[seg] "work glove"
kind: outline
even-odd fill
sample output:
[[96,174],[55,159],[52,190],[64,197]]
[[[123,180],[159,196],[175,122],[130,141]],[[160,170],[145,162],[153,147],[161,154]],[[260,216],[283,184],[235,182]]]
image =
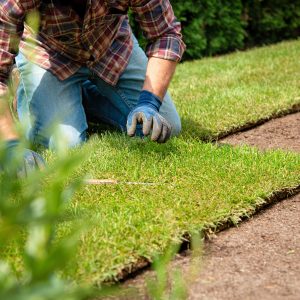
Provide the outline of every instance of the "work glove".
[[[17,177],[22,178],[26,177],[29,173],[36,169],[44,169],[45,165],[44,159],[37,153],[29,149],[22,149],[22,159],[18,163],[15,170]],[[9,172],[9,173],[13,170],[8,170],[8,166],[12,166],[13,169],[15,167],[11,164],[6,162],[15,158],[15,155],[18,155],[20,141],[16,139],[7,141],[4,147],[4,154],[5,152],[4,160],[4,164],[0,162],[0,171]]]
[[140,135],[138,131],[140,123],[142,126],[142,134],[145,136],[151,135],[151,140],[159,143],[163,143],[167,141],[170,137],[172,128],[168,121],[163,117],[159,113],[159,109],[162,103],[159,98],[150,92],[143,90],[140,95],[138,102],[136,106],[129,114],[127,120],[127,133],[129,136]]

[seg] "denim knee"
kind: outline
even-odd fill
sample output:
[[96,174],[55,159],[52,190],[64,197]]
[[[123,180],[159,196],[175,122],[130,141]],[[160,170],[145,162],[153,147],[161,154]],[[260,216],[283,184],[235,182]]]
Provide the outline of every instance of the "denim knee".
[[70,125],[60,124],[57,129],[55,134],[51,135],[49,139],[48,145],[49,149],[54,150],[56,150],[60,148],[60,147],[73,148],[80,145],[86,141],[87,139],[86,135],[86,131],[80,132]]
[[171,135],[173,137],[177,136],[180,134],[181,130],[181,120],[174,103],[169,93],[166,93],[162,104],[160,108],[159,113],[168,121],[172,128]]
[[172,128],[171,135],[172,137],[176,137],[179,136],[180,133],[182,129],[181,120],[178,114],[177,113],[176,117],[173,118],[173,120],[171,120],[171,124]]

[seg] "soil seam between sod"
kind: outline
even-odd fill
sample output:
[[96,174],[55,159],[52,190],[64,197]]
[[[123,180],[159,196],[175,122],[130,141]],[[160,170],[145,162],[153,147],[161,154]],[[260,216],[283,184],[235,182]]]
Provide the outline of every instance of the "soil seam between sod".
[[[270,196],[263,199],[264,202],[252,208],[247,211],[240,214],[238,223],[234,222],[230,217],[223,221],[218,223],[215,227],[210,226],[201,230],[199,230],[199,234],[203,234],[206,240],[209,239],[210,235],[215,234],[235,226],[239,223],[248,219],[256,214],[273,205],[281,201],[292,197],[300,193],[300,184],[295,187],[291,188],[286,188],[273,192]],[[103,283],[112,283],[123,282],[129,279],[133,278],[147,270],[148,270],[151,265],[152,261],[142,257],[137,260],[138,261],[134,264],[126,267],[118,274],[114,280],[108,280]],[[179,253],[189,249],[191,241],[191,237],[189,232],[187,232],[181,236],[182,241]]]
[[295,103],[297,104],[294,104],[289,108],[279,111],[281,112],[274,113],[269,116],[261,118],[256,121],[251,121],[240,126],[235,127],[225,132],[219,134],[214,137],[208,138],[203,138],[204,143],[205,142],[217,142],[221,139],[225,138],[231,135],[246,131],[253,129],[274,119],[280,118],[291,114],[299,113],[300,111],[300,103]]

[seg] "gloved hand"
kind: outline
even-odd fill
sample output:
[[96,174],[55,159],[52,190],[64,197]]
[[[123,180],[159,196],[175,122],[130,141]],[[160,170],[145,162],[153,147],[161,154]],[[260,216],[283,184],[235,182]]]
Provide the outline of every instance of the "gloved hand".
[[144,136],[151,134],[151,140],[156,141],[159,143],[163,143],[167,141],[170,137],[172,128],[168,121],[163,117],[159,113],[159,109],[162,103],[155,95],[148,91],[143,90],[140,95],[138,102],[136,106],[129,114],[127,120],[127,134],[130,136],[134,136],[137,130],[138,124],[142,124],[142,131]]
[[[23,149],[23,158],[16,170],[17,174],[15,174],[19,177],[25,177],[32,171],[36,169],[42,169],[45,167],[45,163],[43,158],[37,153],[29,149]],[[6,142],[5,149],[6,154],[5,159],[12,159],[16,153],[18,147],[20,143],[20,141],[16,139],[17,140],[10,140]],[[3,168],[0,164],[0,170],[3,169]],[[4,166],[4,170],[4,172],[7,167]]]

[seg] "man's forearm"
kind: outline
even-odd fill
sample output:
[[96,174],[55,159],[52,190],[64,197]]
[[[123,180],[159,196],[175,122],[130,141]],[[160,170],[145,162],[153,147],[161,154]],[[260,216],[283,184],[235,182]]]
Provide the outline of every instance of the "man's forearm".
[[18,135],[15,129],[14,122],[8,105],[6,100],[0,98],[0,139],[2,140],[6,140],[17,139]]
[[162,100],[166,93],[171,80],[176,68],[177,63],[173,61],[158,58],[154,57],[150,57],[148,63],[145,80],[144,84],[143,89],[151,92],[157,96]]

